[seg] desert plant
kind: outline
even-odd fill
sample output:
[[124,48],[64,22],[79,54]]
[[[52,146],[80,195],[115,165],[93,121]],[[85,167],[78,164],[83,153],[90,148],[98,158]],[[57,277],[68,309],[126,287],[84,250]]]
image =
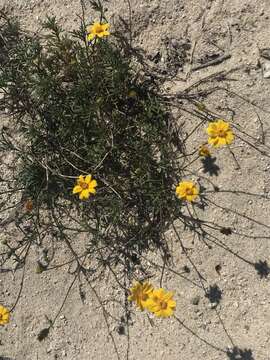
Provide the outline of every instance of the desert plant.
[[[1,184],[3,200],[0,205],[1,212],[7,215],[1,226],[16,226],[22,236],[4,242],[8,249],[0,256],[0,266],[4,266],[11,257],[22,267],[33,246],[42,250],[37,260],[37,273],[62,266],[54,264],[58,248],[64,244],[70,251],[71,257],[65,264],[76,263],[74,283],[82,273],[94,292],[91,281],[99,278],[108,268],[125,292],[126,300],[132,280],[143,280],[149,276],[144,264],[146,253],[159,251],[163,261],[161,268],[161,285],[165,267],[169,267],[171,255],[165,232],[172,228],[177,237],[177,242],[198,275],[201,288],[210,299],[211,291],[189,256],[175,225],[175,221],[208,246],[215,244],[240,257],[218,238],[216,234],[230,235],[233,231],[231,227],[205,220],[201,214],[207,206],[213,205],[210,195],[221,190],[209,179],[193,170],[193,165],[202,159],[202,167],[207,175],[217,172],[217,167],[209,149],[205,144],[190,153],[186,149],[187,140],[203,125],[209,135],[208,143],[215,147],[226,146],[233,161],[237,161],[230,147],[239,130],[209,110],[201,101],[208,95],[202,92],[192,93],[188,91],[170,96],[163,93],[154,77],[150,78],[144,61],[119,30],[111,34],[101,2],[91,2],[100,13],[100,19],[89,27],[83,19],[80,30],[67,33],[59,26],[54,18],[48,18],[41,32],[34,34],[22,30],[15,20],[2,13],[0,21],[0,36],[1,56],[0,87],[1,91],[0,108],[8,118],[3,117],[0,144],[1,153],[9,159],[2,164]],[[129,298],[143,308],[144,285],[151,301],[147,306],[152,312],[166,316],[171,316],[176,306],[171,294],[139,283],[133,287]],[[172,107],[181,107],[181,111],[191,113],[199,122],[184,138],[179,124],[172,114]],[[40,339],[47,335],[59,312],[48,328],[40,334]],[[242,259],[260,271],[260,264]],[[84,265],[89,257],[93,265],[90,269]],[[164,311],[165,304],[170,304],[170,311]],[[160,296],[158,304],[152,293]],[[20,293],[11,310],[15,309]],[[154,270],[159,267],[152,261]],[[266,262],[263,270],[269,271]],[[133,270],[139,270],[140,276]]]

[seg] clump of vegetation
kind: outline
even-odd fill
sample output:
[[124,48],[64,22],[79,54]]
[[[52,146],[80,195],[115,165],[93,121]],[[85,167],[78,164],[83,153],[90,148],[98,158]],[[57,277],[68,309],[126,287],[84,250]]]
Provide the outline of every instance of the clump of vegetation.
[[[33,35],[21,32],[18,27],[2,18],[2,32],[5,38],[0,84],[4,94],[2,104],[13,118],[12,127],[4,126],[2,134],[2,150],[14,152],[14,160],[18,165],[15,186],[23,190],[24,198],[30,199],[35,204],[30,216],[39,216],[40,209],[46,207],[53,216],[55,225],[64,235],[75,218],[79,231],[88,232],[89,247],[107,246],[112,249],[110,261],[117,262],[129,258],[152,246],[166,247],[162,240],[162,236],[170,221],[178,216],[180,207],[172,190],[179,176],[178,167],[175,158],[183,153],[178,131],[167,106],[159,94],[157,85],[145,80],[134,67],[134,58],[123,38],[111,35],[110,42],[102,32],[92,35],[91,30],[97,33],[96,24],[88,30],[83,25],[80,31],[67,34],[58,26],[54,18],[49,18],[44,24],[45,35]],[[84,199],[71,193],[77,178],[81,175],[81,179],[90,174],[96,183],[96,191]],[[20,139],[15,142],[6,141],[15,127]],[[107,23],[102,18],[99,24]]]

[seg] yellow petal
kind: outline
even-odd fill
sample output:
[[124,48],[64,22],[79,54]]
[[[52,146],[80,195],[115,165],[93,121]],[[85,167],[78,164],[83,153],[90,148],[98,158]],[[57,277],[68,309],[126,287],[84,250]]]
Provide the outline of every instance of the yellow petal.
[[84,182],[84,176],[82,175],[80,175],[77,180],[78,185],[79,184],[83,182]]
[[153,294],[161,298],[164,296],[164,289],[160,288],[155,291],[157,292],[153,292]]
[[9,321],[9,313],[5,313],[7,314],[4,314],[2,318],[4,322],[5,321],[7,324]]
[[86,176],[84,182],[85,180],[85,183],[89,184],[91,181],[91,175],[88,175]]
[[218,138],[214,137],[209,137],[208,139],[208,143],[213,146],[216,147],[218,147],[217,143],[218,145]]
[[174,293],[170,291],[168,291],[164,297],[164,300],[168,301],[169,300],[173,297]]
[[160,317],[161,317],[161,310],[156,310],[158,311],[153,311],[155,315],[155,316]]
[[206,130],[206,132],[207,132],[209,136],[213,136],[216,132],[216,124],[210,123]]
[[97,181],[94,179],[93,179],[90,184],[91,187],[94,188],[97,186]]
[[88,189],[86,189],[82,190],[82,191],[79,196],[79,197],[81,200],[88,199],[90,195]]
[[101,32],[96,34],[98,38],[102,38],[104,36],[104,32]]
[[224,131],[228,131],[230,125],[228,124],[230,123],[225,122],[222,120],[218,121],[217,124],[218,128],[224,130]]
[[233,135],[232,131],[228,131],[226,138],[226,142],[227,144],[231,144],[234,139],[234,133]]
[[146,302],[146,308],[151,312],[155,312],[159,310],[160,309],[159,305],[157,305],[154,301],[150,300]]
[[88,41],[92,41],[95,37],[95,34],[91,33],[87,35],[87,39]]
[[81,186],[80,185],[76,185],[73,189],[73,194],[79,193],[83,190]]
[[104,31],[108,30],[110,26],[109,23],[105,23],[107,24],[103,24],[103,26],[102,26]]
[[96,30],[100,25],[100,23],[98,22],[94,22],[90,29],[90,32],[95,32]]
[[168,303],[169,307],[173,309],[174,308],[176,308],[176,301],[172,300],[169,300]]
[[216,147],[219,147],[227,144],[226,139],[226,138],[219,137],[217,143],[216,142]]
[[10,314],[8,309],[1,305],[0,306],[0,316],[1,314],[0,321],[0,325],[4,325],[8,323],[9,322],[9,318]]

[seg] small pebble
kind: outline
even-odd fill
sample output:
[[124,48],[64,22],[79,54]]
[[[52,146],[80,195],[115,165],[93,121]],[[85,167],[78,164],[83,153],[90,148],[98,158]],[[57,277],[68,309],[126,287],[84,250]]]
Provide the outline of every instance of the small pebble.
[[209,303],[209,305],[208,305],[210,309],[215,309],[217,307],[218,303],[216,302],[212,302],[214,303]]
[[198,296],[193,296],[195,297],[191,298],[191,304],[196,305],[198,305],[200,301],[200,297]]

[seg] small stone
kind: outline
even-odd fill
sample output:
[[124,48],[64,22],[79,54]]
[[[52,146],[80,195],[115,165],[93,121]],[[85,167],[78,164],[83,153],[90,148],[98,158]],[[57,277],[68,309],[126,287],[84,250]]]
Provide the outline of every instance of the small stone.
[[191,298],[191,304],[196,305],[198,305],[200,301],[200,297],[198,296],[193,296],[195,297]]
[[212,303],[208,303],[210,304],[208,305],[210,309],[215,309],[217,307],[218,303],[216,302],[210,302]]
[[176,39],[172,38],[174,39],[171,39],[171,43],[174,48],[178,48],[179,47],[179,43]]
[[262,65],[262,67],[263,77],[267,79],[268,78],[270,78],[270,61],[264,61]]

